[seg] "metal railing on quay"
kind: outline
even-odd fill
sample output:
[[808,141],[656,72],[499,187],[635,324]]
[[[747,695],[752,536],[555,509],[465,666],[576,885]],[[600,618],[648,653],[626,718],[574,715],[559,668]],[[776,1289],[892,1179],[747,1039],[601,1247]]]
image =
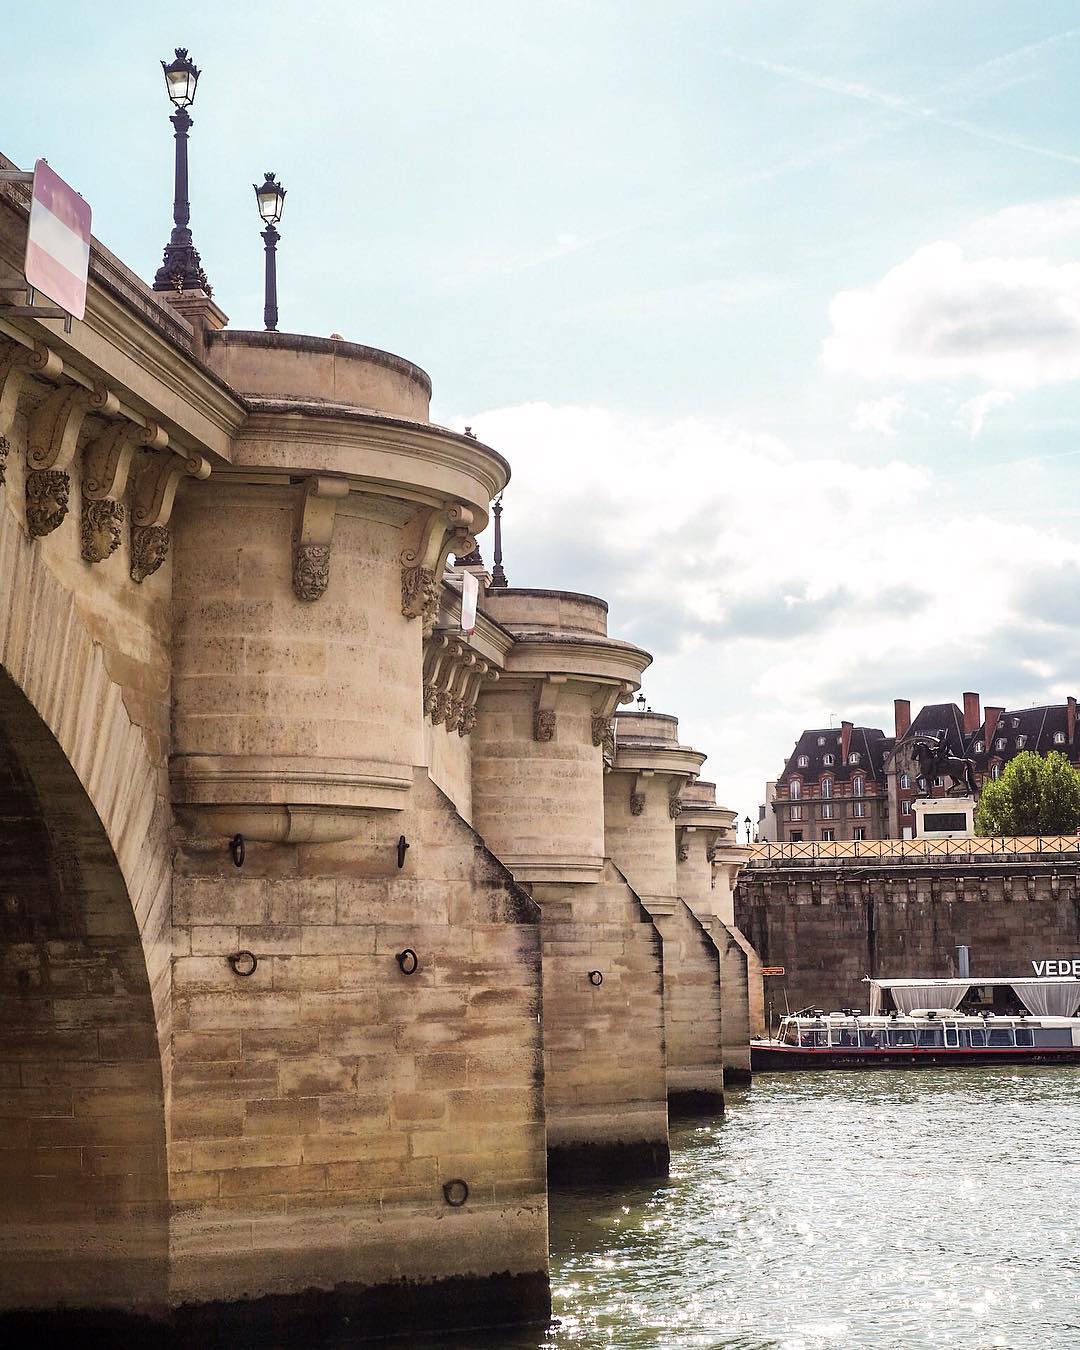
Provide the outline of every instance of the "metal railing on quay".
[[948,860],[973,860],[1049,856],[1080,859],[1080,836],[1004,836],[933,840],[928,838],[836,841],[814,841],[794,843],[762,843],[751,846],[748,866],[765,867],[788,863],[820,863],[918,861],[935,859]]

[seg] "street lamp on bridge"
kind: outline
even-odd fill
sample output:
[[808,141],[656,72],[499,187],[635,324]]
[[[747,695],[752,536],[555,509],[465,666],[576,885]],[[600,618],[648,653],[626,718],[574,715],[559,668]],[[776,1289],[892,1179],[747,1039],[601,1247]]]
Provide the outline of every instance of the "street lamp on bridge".
[[200,73],[184,48],[177,48],[173,62],[161,62],[169,98],[176,110],[170,118],[175,130],[175,142],[173,228],[164,251],[163,263],[155,275],[153,289],[157,291],[173,291],[202,290],[208,295],[212,293],[198,252],[194,247],[190,227],[190,204],[188,194],[188,135],[193,122],[187,109],[193,104]]
[[276,267],[276,247],[280,237],[275,227],[281,217],[286,190],[275,178],[274,173],[266,171],[262,185],[253,185],[261,218],[266,226],[261,235],[264,241],[265,256],[264,326],[266,331],[277,331],[278,317]]

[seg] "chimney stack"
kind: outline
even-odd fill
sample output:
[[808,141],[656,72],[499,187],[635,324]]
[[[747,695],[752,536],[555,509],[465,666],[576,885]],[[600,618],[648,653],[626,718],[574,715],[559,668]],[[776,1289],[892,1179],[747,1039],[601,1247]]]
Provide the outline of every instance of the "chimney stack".
[[846,765],[849,757],[853,724],[849,721],[844,720],[841,724],[841,765]]
[[911,723],[911,708],[910,701],[906,699],[894,699],[895,735],[898,742],[907,732]]
[[990,753],[997,725],[1005,710],[1001,707],[989,707],[985,708],[985,716],[983,736],[985,743],[986,751]]
[[963,728],[966,735],[970,735],[978,730],[981,723],[980,698],[979,694],[974,692],[964,692],[963,697]]
[[1069,696],[1067,700],[1067,742],[1071,747],[1074,743],[1076,730],[1077,714],[1077,699],[1073,696]]

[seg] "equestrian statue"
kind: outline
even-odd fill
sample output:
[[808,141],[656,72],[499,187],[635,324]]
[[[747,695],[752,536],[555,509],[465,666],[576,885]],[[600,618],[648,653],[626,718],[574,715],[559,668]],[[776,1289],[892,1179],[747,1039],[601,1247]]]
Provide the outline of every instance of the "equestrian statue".
[[946,791],[951,794],[957,786],[964,789],[973,797],[977,792],[973,764],[970,759],[954,755],[950,752],[946,734],[942,732],[935,737],[929,736],[915,737],[911,749],[912,758],[917,766],[919,777],[925,780],[928,791],[935,776],[948,776],[952,784]]

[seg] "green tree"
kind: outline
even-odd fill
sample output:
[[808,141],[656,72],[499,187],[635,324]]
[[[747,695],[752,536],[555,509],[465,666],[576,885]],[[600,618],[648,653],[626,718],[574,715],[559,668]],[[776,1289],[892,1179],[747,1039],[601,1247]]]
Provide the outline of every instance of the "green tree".
[[980,835],[1004,835],[1073,834],[1080,823],[1080,776],[1064,754],[1053,752],[1045,756],[1024,750],[1009,761],[999,779],[986,781],[982,787],[975,817],[976,832]]

